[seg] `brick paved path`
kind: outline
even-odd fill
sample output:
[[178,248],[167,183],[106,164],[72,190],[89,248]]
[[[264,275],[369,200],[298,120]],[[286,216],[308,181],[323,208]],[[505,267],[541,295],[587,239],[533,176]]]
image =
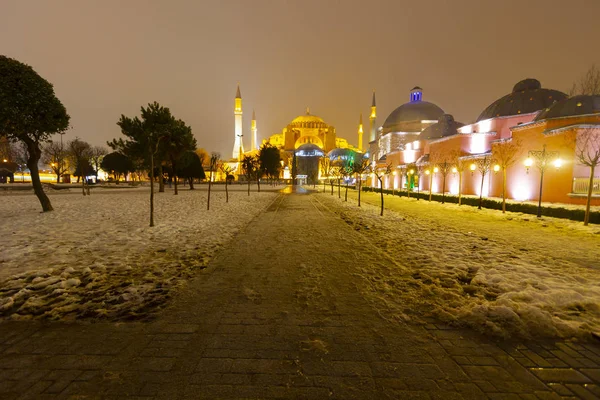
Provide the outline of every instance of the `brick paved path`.
[[184,399],[207,398],[372,399],[438,398],[443,399],[530,399],[597,398],[600,394],[600,345],[566,343],[495,343],[471,332],[451,329],[432,323],[425,327],[391,323],[380,318],[359,294],[363,280],[353,274],[354,266],[387,261],[375,248],[364,248],[364,239],[310,195],[282,195],[261,215],[180,294],[171,306],[152,323],[108,324],[5,322],[0,324],[0,399]]

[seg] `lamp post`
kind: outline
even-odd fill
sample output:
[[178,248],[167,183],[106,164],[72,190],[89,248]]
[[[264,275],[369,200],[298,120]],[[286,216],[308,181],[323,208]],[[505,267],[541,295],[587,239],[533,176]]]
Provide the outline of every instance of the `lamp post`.
[[391,173],[393,174],[392,191],[392,196],[394,196],[394,194],[396,183],[396,179],[397,171],[395,170]]
[[541,216],[541,207],[544,171],[551,162],[557,169],[562,165],[562,161],[560,160],[558,151],[546,151],[546,144],[543,145],[543,150],[530,150],[528,153],[528,157],[525,162],[525,165],[528,173],[531,166],[535,165],[540,170],[540,177],[539,194],[537,216],[539,219]]

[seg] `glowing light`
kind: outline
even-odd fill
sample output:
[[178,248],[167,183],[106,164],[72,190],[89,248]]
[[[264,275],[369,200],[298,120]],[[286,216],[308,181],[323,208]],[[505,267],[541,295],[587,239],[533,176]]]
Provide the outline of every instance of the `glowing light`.
[[500,169],[500,165],[496,164],[493,168],[494,172],[498,172]]
[[524,163],[527,168],[531,167],[533,164],[533,159],[529,157],[525,160],[525,162]]
[[413,144],[413,148],[414,150],[418,150],[420,145],[420,142],[418,141],[414,141]]
[[484,153],[486,150],[487,141],[486,140],[486,135],[482,134],[473,134],[470,138],[470,150],[471,154],[477,154]]
[[555,168],[559,169],[562,165],[562,160],[559,158],[555,160],[553,164],[554,164]]
[[4,164],[5,163],[9,161],[6,159],[3,160]]
[[453,167],[452,169],[452,173],[457,173],[458,171],[456,167]]
[[470,170],[473,171],[477,170],[476,169],[476,166],[473,162],[470,166]]
[[425,174],[429,175],[430,174],[430,170],[428,168],[426,171],[425,169]]
[[521,183],[517,183],[510,187],[509,186],[509,191],[513,199],[519,201],[523,201],[530,200],[532,191],[529,185]]
[[438,167],[434,167],[433,173],[434,172],[435,173],[439,172],[439,168]]
[[395,171],[394,170],[392,174],[395,176],[397,175],[397,172]]
[[490,119],[482,121],[478,122],[479,132],[490,132],[491,130],[492,124],[492,120]]
[[416,160],[416,151],[414,150],[406,150],[403,152],[404,162],[405,163],[414,163]]
[[412,168],[409,172],[410,175],[414,174],[414,170]]

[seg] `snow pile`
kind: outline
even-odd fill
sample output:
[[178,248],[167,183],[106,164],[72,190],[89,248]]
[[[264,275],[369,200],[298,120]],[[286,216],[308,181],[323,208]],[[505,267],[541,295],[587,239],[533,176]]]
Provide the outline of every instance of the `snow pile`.
[[0,316],[15,319],[42,318],[47,319],[104,318],[113,320],[145,318],[163,306],[176,288],[206,266],[211,257],[258,214],[270,204],[276,195],[272,193],[253,193],[249,196],[242,192],[230,193],[230,202],[225,204],[225,194],[221,191],[212,192],[210,212],[206,210],[206,192],[182,190],[177,197],[170,192],[155,195],[155,228],[148,227],[149,190],[142,188],[129,190],[102,190],[85,197],[78,193],[59,193],[50,195],[55,211],[41,214],[38,199],[30,194],[2,196],[0,203],[2,248],[0,255]]
[[363,207],[356,207],[356,193],[347,203],[326,194],[319,195],[319,199],[357,231],[365,236],[365,246],[374,246],[384,253],[385,262],[360,267],[360,275],[367,283],[364,295],[371,300],[384,318],[403,320],[432,316],[450,323],[465,324],[485,332],[504,337],[514,335],[527,338],[534,336],[563,337],[581,336],[600,331],[600,238],[597,226],[584,227],[571,221],[548,218],[541,219],[516,213],[503,214],[495,211],[386,196],[386,212],[383,218],[379,217],[378,194],[363,194]]

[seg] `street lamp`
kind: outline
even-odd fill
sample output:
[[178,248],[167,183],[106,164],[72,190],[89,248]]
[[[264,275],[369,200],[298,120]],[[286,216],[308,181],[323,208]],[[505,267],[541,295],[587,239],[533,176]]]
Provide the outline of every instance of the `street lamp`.
[[542,151],[530,150],[528,153],[528,157],[525,162],[527,173],[529,172],[529,168],[534,165],[540,170],[540,179],[539,194],[537,216],[539,219],[541,216],[541,207],[543,184],[544,171],[549,164],[553,164],[558,170],[562,165],[562,160],[560,160],[558,151],[546,151],[546,144],[544,143]]

